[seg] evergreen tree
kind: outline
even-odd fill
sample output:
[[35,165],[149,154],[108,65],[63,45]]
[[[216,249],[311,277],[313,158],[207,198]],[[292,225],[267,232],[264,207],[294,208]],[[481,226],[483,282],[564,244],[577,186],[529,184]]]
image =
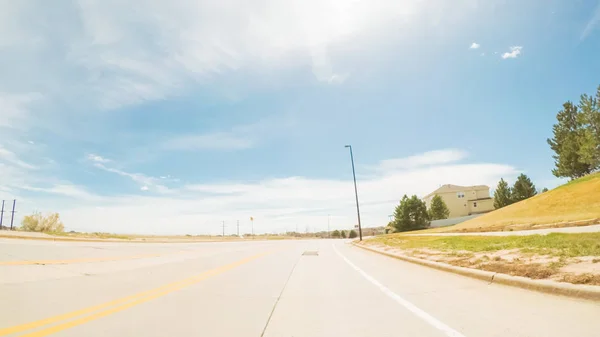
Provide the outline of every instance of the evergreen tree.
[[428,214],[425,202],[420,199],[415,195],[410,198],[406,195],[404,195],[396,209],[395,208],[393,225],[398,232],[420,229],[428,227],[430,223]]
[[522,174],[518,176],[518,177],[512,189],[511,198],[513,202],[518,202],[529,198],[537,194],[536,189],[530,178],[525,175],[526,174]]
[[580,145],[579,152],[581,162],[590,166],[591,170],[595,170],[600,169],[600,87],[598,87],[596,97],[585,95],[587,94],[582,95],[579,104],[579,121],[581,124]]
[[548,192],[548,188],[543,188],[541,192],[542,193]]
[[431,220],[447,219],[449,216],[449,210],[447,206],[440,195],[435,195],[432,199],[429,211],[429,216]]
[[502,177],[498,184],[494,193],[494,204],[495,210],[509,205],[513,203],[512,198],[512,193],[511,189],[506,181]]
[[557,115],[557,123],[553,127],[553,139],[547,139],[548,144],[555,153],[553,157],[555,160],[555,168],[551,172],[557,177],[562,177],[577,178],[585,175],[591,172],[592,168],[590,164],[584,163],[580,155],[580,142],[582,131],[581,119],[578,115],[578,108],[569,101],[563,104],[563,110],[559,111]]
[[340,233],[341,238],[346,238],[346,233],[343,229]]

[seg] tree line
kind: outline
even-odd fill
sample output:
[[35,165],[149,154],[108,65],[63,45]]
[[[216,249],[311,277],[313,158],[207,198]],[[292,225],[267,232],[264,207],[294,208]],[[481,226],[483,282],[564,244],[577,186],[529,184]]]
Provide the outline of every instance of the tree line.
[[[529,177],[524,174],[520,174],[512,187],[510,187],[506,181],[502,177],[494,192],[494,208],[498,209],[534,196],[538,193],[535,186]],[[548,188],[544,188],[541,192],[546,192]]]
[[335,230],[331,233],[331,237],[334,238],[356,238],[358,235],[355,230],[350,230],[347,234],[345,230]]
[[431,204],[428,210],[425,201],[414,195],[409,198],[407,195],[404,195],[399,204],[395,209],[393,215],[394,219],[388,223],[386,231],[389,232],[401,232],[422,229],[429,227],[432,220],[447,219],[450,213],[448,208],[441,196],[435,195],[432,199]]
[[585,94],[581,95],[577,105],[570,101],[565,102],[562,109],[557,114],[557,123],[553,125],[553,137],[546,140],[554,152],[555,167],[551,172],[557,177],[566,177],[571,179],[575,179],[596,171],[600,170],[600,85],[597,89],[595,96]]

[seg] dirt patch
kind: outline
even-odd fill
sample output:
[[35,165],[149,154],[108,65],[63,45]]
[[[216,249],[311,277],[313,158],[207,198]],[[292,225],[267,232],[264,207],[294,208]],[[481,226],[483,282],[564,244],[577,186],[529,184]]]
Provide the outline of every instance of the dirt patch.
[[462,250],[450,251],[445,251],[427,248],[402,249],[385,245],[375,245],[367,244],[367,245],[405,256],[407,256],[464,267],[517,276],[527,277],[533,279],[550,279],[555,281],[579,284],[600,285],[600,256],[587,256],[571,257],[543,255],[524,252],[520,249],[508,249],[489,252],[474,252]]
[[557,281],[572,283],[577,284],[600,285],[600,274],[594,274],[587,273],[583,274],[567,274],[561,275],[561,278]]
[[522,276],[534,279],[545,279],[557,273],[557,268],[547,264],[513,262],[509,263],[505,262],[491,262],[478,265],[477,269],[517,276]]
[[596,274],[600,275],[600,264],[597,257],[582,257],[571,263],[566,265],[560,269],[561,272],[568,273],[579,274],[577,273],[584,274],[590,273],[592,274]]

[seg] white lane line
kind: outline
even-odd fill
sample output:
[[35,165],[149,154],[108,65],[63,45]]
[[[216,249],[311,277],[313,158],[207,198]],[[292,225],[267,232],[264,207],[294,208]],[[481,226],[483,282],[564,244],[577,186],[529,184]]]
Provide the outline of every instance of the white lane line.
[[338,251],[338,250],[333,243],[332,246],[337,254],[349,265],[369,281],[381,290],[385,294],[414,314],[439,330],[441,330],[446,336],[453,337],[465,337],[464,335],[450,327],[408,301],[404,299],[392,291],[354,264]]

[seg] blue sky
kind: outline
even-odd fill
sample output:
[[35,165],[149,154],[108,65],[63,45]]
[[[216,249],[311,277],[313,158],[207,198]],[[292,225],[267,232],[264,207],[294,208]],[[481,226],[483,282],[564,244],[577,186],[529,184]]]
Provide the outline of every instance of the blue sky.
[[68,229],[136,233],[220,233],[220,221],[225,220],[231,233],[239,219],[244,233],[249,231],[249,216],[255,217],[256,231],[324,230],[329,213],[332,228],[350,228],[355,222],[349,155],[343,144],[351,143],[354,148],[364,225],[382,225],[403,193],[425,195],[441,184],[487,184],[493,187],[501,176],[511,181],[521,172],[528,174],[541,189],[562,183],[551,175],[553,161],[546,140],[562,103],[594,91],[600,83],[600,3],[596,1],[480,1],[476,0],[280,1],[148,1],[144,7],[133,1],[0,1],[0,198],[18,200],[18,219],[34,210],[59,212]]

